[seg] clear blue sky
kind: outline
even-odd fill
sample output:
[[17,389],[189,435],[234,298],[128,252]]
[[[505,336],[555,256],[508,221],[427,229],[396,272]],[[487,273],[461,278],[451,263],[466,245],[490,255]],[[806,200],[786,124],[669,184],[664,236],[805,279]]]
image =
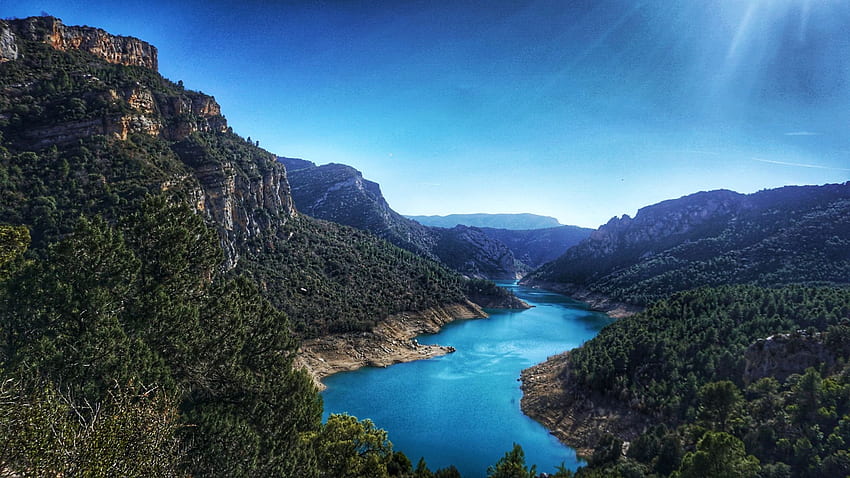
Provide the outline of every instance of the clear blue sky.
[[234,130],[276,154],[352,165],[380,184],[391,206],[403,214],[527,212],[556,216],[563,223],[595,227],[616,215],[633,214],[639,207],[702,190],[725,188],[745,192],[791,184],[816,184],[850,181],[850,2],[843,0],[687,0],[397,1],[276,1],[0,0],[0,15],[22,17],[48,12],[71,25],[86,24],[148,41],[159,48],[161,74],[216,97]]

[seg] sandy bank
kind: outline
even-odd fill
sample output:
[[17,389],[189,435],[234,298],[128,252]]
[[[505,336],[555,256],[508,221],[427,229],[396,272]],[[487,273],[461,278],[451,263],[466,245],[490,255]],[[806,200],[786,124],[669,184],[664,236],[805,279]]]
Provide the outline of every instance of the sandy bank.
[[489,316],[478,306],[468,301],[464,303],[446,305],[421,311],[396,314],[384,320],[371,332],[363,332],[339,334],[303,341],[296,362],[296,366],[305,367],[320,389],[325,388],[320,380],[335,373],[355,370],[366,366],[383,367],[398,363],[430,358],[447,354],[455,351],[452,347],[418,344],[414,338],[422,333],[436,333],[443,326],[455,320],[464,319],[485,318]]

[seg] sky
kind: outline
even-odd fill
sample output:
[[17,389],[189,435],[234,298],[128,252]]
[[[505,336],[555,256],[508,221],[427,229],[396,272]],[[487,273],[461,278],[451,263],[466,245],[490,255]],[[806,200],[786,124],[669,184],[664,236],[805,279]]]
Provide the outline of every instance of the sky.
[[388,203],[401,214],[424,215],[459,213],[533,213],[557,217],[561,223],[595,227],[625,213],[633,216],[640,207],[703,190],[728,189],[746,193],[793,184],[822,184],[850,181],[850,2],[843,0],[606,0],[475,1],[359,0],[320,1],[0,0],[2,18],[49,14],[69,25],[88,25],[146,40],[158,48],[160,72],[170,79],[215,96],[234,131],[277,155],[352,165],[381,186]]

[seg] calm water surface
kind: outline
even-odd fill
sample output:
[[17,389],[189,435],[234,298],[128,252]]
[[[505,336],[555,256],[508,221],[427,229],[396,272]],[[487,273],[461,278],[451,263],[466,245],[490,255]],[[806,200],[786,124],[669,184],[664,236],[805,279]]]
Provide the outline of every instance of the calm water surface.
[[536,308],[522,311],[488,310],[491,315],[489,319],[457,321],[445,327],[437,334],[419,336],[419,342],[454,346],[458,351],[447,356],[381,368],[366,368],[352,372],[336,374],[326,379],[327,390],[323,394],[326,418],[331,413],[348,413],[362,419],[369,418],[379,427],[387,430],[396,450],[403,451],[414,464],[423,456],[432,470],[454,464],[466,478],[486,477],[486,469],[511,449],[513,442],[523,445],[528,465],[538,464],[538,471],[554,472],[556,466],[563,463],[574,470],[579,464],[573,450],[562,445],[540,425],[522,414],[520,407],[521,394],[518,379],[521,370],[544,360],[549,356],[578,346],[595,335],[610,319],[605,315],[589,311],[581,304],[561,295],[518,286],[512,282],[500,282]]

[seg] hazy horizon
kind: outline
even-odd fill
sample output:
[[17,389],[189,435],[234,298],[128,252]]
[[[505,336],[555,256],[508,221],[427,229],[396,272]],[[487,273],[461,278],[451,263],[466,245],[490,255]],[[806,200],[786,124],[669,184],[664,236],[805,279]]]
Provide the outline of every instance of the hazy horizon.
[[404,215],[443,215],[473,211],[488,213],[530,213],[558,218],[560,223],[595,228],[614,216],[633,215],[640,207],[704,190],[727,189],[745,193],[787,185],[839,183],[850,179],[850,3],[837,0],[698,0],[683,2],[613,0],[488,2],[486,9],[473,2],[314,1],[269,3],[245,0],[234,6],[221,1],[141,2],[26,0],[3,6],[4,18],[51,14],[71,25],[85,24],[147,41],[159,48],[160,72],[170,79],[215,96],[234,131],[278,155],[303,158],[318,163],[347,163],[380,184],[390,206]]

